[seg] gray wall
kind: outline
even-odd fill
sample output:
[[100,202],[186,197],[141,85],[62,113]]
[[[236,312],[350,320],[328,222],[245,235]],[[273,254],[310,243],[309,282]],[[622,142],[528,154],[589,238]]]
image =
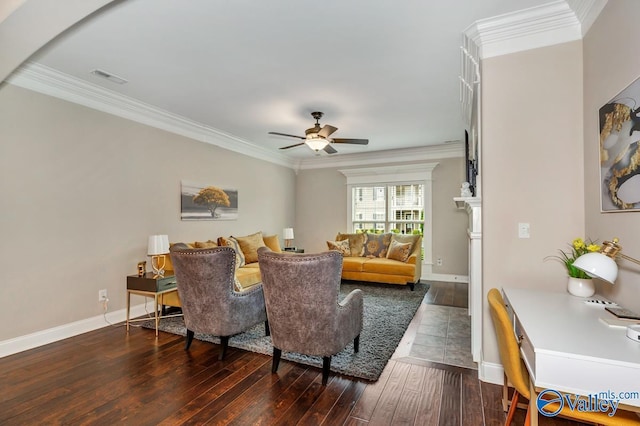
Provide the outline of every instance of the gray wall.
[[[137,261],[146,260],[146,244],[149,234],[168,234],[171,242],[214,239],[222,235],[244,235],[258,231],[281,235],[283,227],[295,221],[295,174],[291,169],[275,165],[37,93],[6,84],[0,88],[0,127],[3,131],[0,146],[0,254],[3,283],[0,287],[0,300],[4,301],[0,316],[0,341],[99,315],[102,311],[98,299],[98,289],[108,289],[110,310],[124,309],[125,303],[126,275],[135,273]],[[237,189],[239,193],[239,218],[235,221],[209,221],[187,222],[180,220],[180,183],[183,179]]]
[[[486,59],[482,62],[482,153],[483,297],[493,287],[517,287],[558,291],[566,291],[567,273],[559,262],[544,261],[545,257],[557,254],[558,249],[565,248],[573,239],[584,235],[584,206],[582,108],[582,41],[577,41]],[[500,364],[495,335],[486,303],[483,322],[483,360],[489,362]],[[530,223],[530,239],[518,239],[518,222]]]
[[[338,232],[347,232],[347,194],[346,177],[335,168],[304,170],[298,172],[296,192],[296,215],[295,244],[309,251],[323,251],[327,249],[326,240],[333,240]],[[433,159],[439,164],[432,173],[433,213],[433,235],[434,261],[439,255],[443,260],[442,267],[433,266],[433,273],[437,274],[468,275],[468,256],[466,231],[468,219],[465,211],[456,209],[453,198],[460,196],[460,184],[465,179],[464,158]]]

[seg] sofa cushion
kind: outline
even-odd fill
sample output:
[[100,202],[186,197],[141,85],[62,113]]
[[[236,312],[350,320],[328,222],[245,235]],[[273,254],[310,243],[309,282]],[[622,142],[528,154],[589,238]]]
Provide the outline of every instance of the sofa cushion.
[[234,237],[238,242],[243,253],[245,258],[245,263],[252,263],[258,261],[257,249],[261,247],[266,247],[263,239],[262,232],[258,232],[256,233],[242,237]]
[[261,277],[259,268],[245,267],[236,269],[235,279],[236,281],[235,286],[237,291],[243,291],[261,282]]
[[342,241],[327,241],[327,245],[329,250],[334,250],[339,252],[344,256],[350,256],[351,254],[349,242],[348,240],[344,240]]
[[415,271],[415,265],[384,258],[365,258],[366,260],[362,266],[362,271],[364,272],[393,275],[413,276]]
[[351,252],[351,256],[364,256],[364,247],[366,240],[366,234],[364,233],[344,234],[338,233],[334,241],[339,241],[348,240]]
[[245,258],[242,249],[241,249],[238,241],[233,237],[220,237],[218,240],[218,246],[226,246],[231,247],[235,250],[236,254],[236,268],[239,268],[245,265]]
[[401,243],[396,240],[392,239],[387,252],[387,259],[398,260],[396,261],[406,262],[411,254],[412,243]]
[[217,247],[217,243],[215,241],[209,240],[207,241],[202,241],[204,242],[198,241],[194,242],[193,244],[195,248],[204,249]]
[[281,245],[280,247],[279,240],[279,236],[277,235],[271,235],[269,236],[263,236],[263,240],[265,245],[274,252],[282,252]]
[[364,257],[343,257],[343,271],[354,272],[361,272],[364,264],[368,259]]
[[390,244],[391,238],[391,233],[384,233],[382,234],[366,234],[366,243],[364,249],[364,257],[386,258],[387,252]]

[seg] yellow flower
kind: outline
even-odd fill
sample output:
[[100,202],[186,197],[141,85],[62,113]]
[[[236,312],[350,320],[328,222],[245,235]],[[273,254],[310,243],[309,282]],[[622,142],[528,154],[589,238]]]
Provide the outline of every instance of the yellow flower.
[[572,244],[575,249],[578,250],[585,248],[585,244],[582,238],[578,238],[574,239]]
[[589,244],[586,248],[588,252],[597,252],[600,250],[600,246],[596,244]]

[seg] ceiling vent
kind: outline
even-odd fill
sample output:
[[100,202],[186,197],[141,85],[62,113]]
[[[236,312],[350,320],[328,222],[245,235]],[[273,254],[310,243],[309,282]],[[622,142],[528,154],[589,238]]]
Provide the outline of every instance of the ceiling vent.
[[128,81],[120,77],[105,71],[99,69],[95,69],[91,71],[91,75],[92,74],[101,78],[103,78],[115,83],[120,84],[124,84],[128,82]]

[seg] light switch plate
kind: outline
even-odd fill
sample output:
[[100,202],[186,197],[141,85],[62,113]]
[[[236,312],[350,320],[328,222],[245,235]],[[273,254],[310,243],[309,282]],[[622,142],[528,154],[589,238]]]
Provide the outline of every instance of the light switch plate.
[[518,237],[521,238],[530,238],[530,224],[528,223],[518,223]]

